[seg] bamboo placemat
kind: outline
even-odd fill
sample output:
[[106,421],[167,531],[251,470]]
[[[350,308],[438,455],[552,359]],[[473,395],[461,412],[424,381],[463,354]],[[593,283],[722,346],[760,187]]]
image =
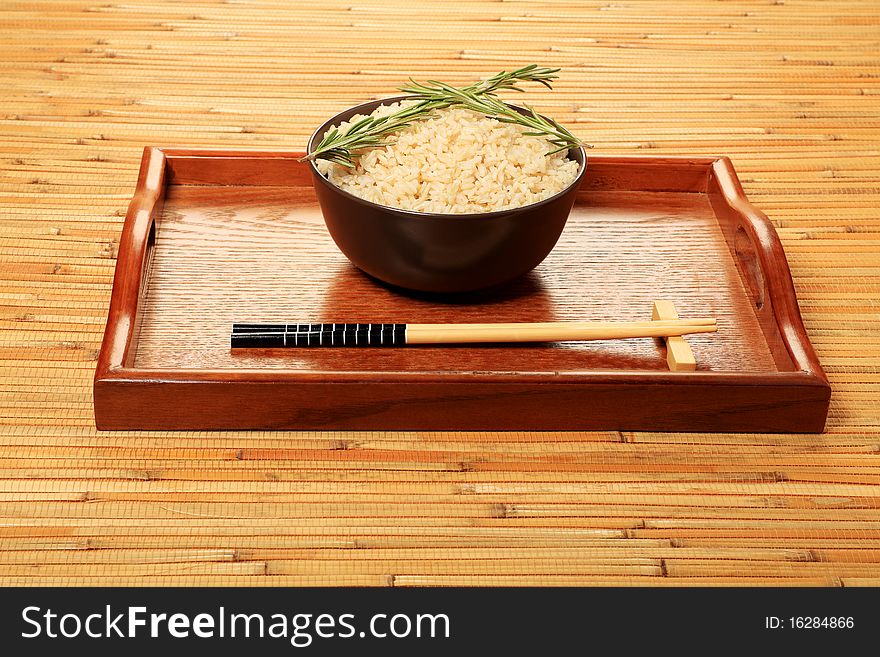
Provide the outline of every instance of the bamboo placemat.
[[[877,2],[773,0],[733,2],[655,1],[354,2],[266,0],[163,2],[156,0],[7,2],[0,4],[0,211],[2,218],[0,273],[0,581],[5,584],[209,585],[344,584],[395,586],[428,584],[833,585],[880,584],[880,222],[876,209],[880,200],[880,6]],[[91,379],[109,300],[118,237],[144,145],[299,149],[324,117],[364,99],[387,95],[409,75],[459,82],[529,62],[565,68],[554,93],[527,93],[524,99],[570,126],[603,153],[727,154],[732,158],[750,198],[771,216],[786,246],[807,328],[834,387],[831,412],[825,435],[296,433],[96,433],[92,422]]]

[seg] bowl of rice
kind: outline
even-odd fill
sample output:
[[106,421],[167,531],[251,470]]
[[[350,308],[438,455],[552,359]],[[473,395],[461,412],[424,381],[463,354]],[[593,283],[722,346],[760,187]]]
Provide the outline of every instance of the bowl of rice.
[[[319,204],[331,237],[352,263],[369,275],[394,286],[420,291],[444,293],[469,292],[497,286],[527,273],[543,261],[556,244],[572,208],[587,163],[582,146],[548,156],[548,141],[525,133],[524,127],[502,122],[458,106],[435,111],[429,119],[415,121],[385,144],[362,153],[353,168],[325,160],[309,160]],[[318,128],[309,140],[309,152],[333,127],[343,132],[359,118],[393,112],[409,101],[405,96],[362,103],[333,117]],[[513,106],[521,114],[527,110]]]

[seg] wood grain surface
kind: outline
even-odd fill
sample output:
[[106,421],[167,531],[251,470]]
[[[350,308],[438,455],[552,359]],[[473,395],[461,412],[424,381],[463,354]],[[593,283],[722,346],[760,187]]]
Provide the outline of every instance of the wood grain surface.
[[171,185],[160,217],[142,308],[142,325],[133,362],[134,367],[197,369],[286,368],[317,371],[572,372],[596,369],[667,369],[662,342],[650,338],[602,343],[576,342],[515,347],[421,347],[417,349],[273,351],[269,354],[229,350],[229,333],[233,322],[332,322],[431,323],[650,320],[652,300],[667,297],[678,300],[684,317],[717,317],[718,334],[690,336],[703,370],[773,372],[777,370],[706,194],[627,191],[584,192],[554,250],[533,274],[500,291],[454,297],[403,293],[374,282],[356,269],[332,243],[309,183],[301,187]]
[[[612,2],[289,2],[270,0],[105,3],[51,0],[0,4],[0,221],[0,398],[0,583],[11,584],[277,585],[282,584],[445,585],[449,584],[798,585],[880,585],[880,312],[880,225],[876,210],[880,196],[879,7],[866,1]],[[123,215],[134,188],[143,145],[162,144],[192,148],[301,149],[312,129],[326,117],[361,100],[385,96],[410,75],[460,82],[532,61],[565,68],[554,92],[530,91],[521,98],[569,126],[601,152],[731,156],[749,198],[769,215],[785,246],[806,326],[833,386],[828,429],[823,435],[633,433],[281,432],[101,433],[93,427],[91,381],[106,316]]]

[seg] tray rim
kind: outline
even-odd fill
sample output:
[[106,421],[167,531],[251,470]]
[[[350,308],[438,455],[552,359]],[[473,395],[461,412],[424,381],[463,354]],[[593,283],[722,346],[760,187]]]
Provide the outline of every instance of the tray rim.
[[[706,167],[708,177],[714,175],[723,201],[739,218],[755,248],[780,337],[794,367],[791,371],[744,372],[619,370],[590,370],[571,372],[521,372],[511,373],[446,371],[307,371],[283,368],[261,369],[204,369],[140,368],[128,364],[130,350],[136,339],[137,312],[145,276],[145,260],[153,220],[161,212],[166,184],[175,184],[170,168],[176,160],[211,159],[300,159],[304,154],[297,150],[197,149],[147,146],[144,150],[137,185],[123,224],[108,316],[94,377],[96,400],[99,389],[120,384],[233,382],[261,384],[269,382],[315,384],[377,383],[476,384],[554,385],[589,384],[699,385],[812,387],[821,398],[830,399],[830,385],[804,327],[790,271],[781,242],[769,218],[747,199],[729,157],[696,156],[590,155],[590,161],[611,164],[640,164],[654,166]],[[705,186],[701,189],[674,189],[682,192],[709,193]]]

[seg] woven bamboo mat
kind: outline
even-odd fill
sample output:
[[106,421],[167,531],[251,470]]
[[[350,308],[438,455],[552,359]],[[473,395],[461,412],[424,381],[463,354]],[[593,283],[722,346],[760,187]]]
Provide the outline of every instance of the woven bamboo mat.
[[[5,584],[209,585],[346,584],[397,586],[429,584],[834,585],[880,584],[880,158],[880,6],[877,2],[774,0],[727,2],[609,0],[358,2],[259,0],[164,2],[158,0],[5,2],[0,5],[0,254],[0,581]],[[459,82],[530,62],[565,68],[555,91],[525,97],[607,153],[727,154],[732,157],[749,197],[772,218],[786,247],[807,327],[834,387],[828,430],[824,435],[297,433],[97,433],[92,420],[91,379],[107,310],[118,239],[143,145],[301,148],[313,127],[333,112],[365,99],[386,95],[409,75]]]

